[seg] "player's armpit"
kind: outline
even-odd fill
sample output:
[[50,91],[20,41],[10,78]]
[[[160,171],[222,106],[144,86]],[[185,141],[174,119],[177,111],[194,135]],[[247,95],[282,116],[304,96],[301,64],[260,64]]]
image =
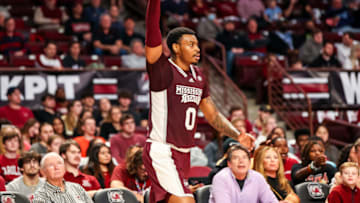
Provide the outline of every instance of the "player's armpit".
[[161,57],[162,53],[162,44],[160,45],[155,47],[151,47],[145,46],[145,52],[146,58],[148,63],[153,64]]

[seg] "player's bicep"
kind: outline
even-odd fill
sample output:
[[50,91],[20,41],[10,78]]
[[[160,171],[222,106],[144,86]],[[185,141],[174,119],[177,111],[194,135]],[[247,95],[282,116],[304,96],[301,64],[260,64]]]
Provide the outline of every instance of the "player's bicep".
[[158,45],[160,46],[153,47],[145,46],[145,50],[147,62],[150,64],[153,64],[161,57],[163,49],[162,51],[162,44]]

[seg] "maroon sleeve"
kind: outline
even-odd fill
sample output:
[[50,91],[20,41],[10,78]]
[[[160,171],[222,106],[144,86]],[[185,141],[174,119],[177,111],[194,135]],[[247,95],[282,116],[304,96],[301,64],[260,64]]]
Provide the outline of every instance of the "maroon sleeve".
[[160,15],[161,11],[160,6],[160,0],[149,0],[148,3],[146,18],[146,42],[145,42],[148,47],[156,47],[162,44],[162,38],[160,28]]
[[98,181],[94,176],[89,175],[90,177],[92,188],[92,190],[97,190],[101,189],[100,183]]
[[112,137],[111,136],[110,141],[111,151],[112,157],[116,159],[116,160],[119,164],[122,163],[122,160],[120,156],[120,148],[119,150],[120,145],[119,145],[117,140],[117,136],[116,135]]
[[158,60],[153,64],[147,63],[147,65],[146,66],[150,81],[150,90],[153,91],[160,91],[166,89],[170,84],[173,78],[171,66],[169,60],[168,62],[168,57],[166,57],[163,53]]
[[116,180],[119,181],[123,181],[122,172],[123,165],[122,167],[122,165],[118,165],[118,167],[117,165],[113,171],[111,178],[111,182]]

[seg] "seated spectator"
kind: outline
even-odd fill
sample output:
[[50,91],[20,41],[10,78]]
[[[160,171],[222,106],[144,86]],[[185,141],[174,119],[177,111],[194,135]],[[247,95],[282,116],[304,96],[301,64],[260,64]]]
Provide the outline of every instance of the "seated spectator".
[[264,146],[256,150],[254,157],[254,162],[253,169],[263,175],[277,199],[280,201],[284,200],[285,201],[293,203],[300,203],[299,197],[295,194],[290,185],[285,177],[284,168],[283,164],[281,160],[282,159],[280,153],[274,148],[268,146]]
[[351,70],[356,70],[360,69],[360,44],[356,44],[351,46],[350,55],[348,59],[345,62],[343,66],[344,69]]
[[99,101],[99,108],[95,110],[93,114],[97,124],[97,126],[100,126],[100,123],[104,120],[109,116],[109,114],[111,107],[112,107],[109,99],[105,98],[101,98]]
[[30,199],[36,190],[40,188],[44,185],[46,179],[40,178],[40,165],[41,155],[35,152],[31,151],[30,152],[26,152],[19,157],[18,161],[18,165],[23,175],[13,180],[6,185],[6,191],[20,192],[24,195]]
[[21,147],[20,143],[21,139],[17,129],[15,129],[17,128],[12,126],[8,126],[6,127],[2,127],[1,132],[2,141],[1,144],[3,148],[3,154],[0,155],[0,174],[4,179],[7,183],[8,183],[18,177],[21,176],[20,167],[19,169],[18,163],[19,153],[21,153]]
[[145,39],[143,35],[139,33],[135,32],[134,27],[135,29],[135,22],[133,18],[129,16],[130,17],[125,18],[124,23],[124,29],[121,33],[120,39],[121,38],[123,44],[122,49],[124,49],[128,52],[131,52],[132,50],[130,46],[131,46],[132,41],[136,39],[141,40],[144,44],[145,40]]
[[124,26],[122,22],[121,20],[120,22],[120,12],[118,6],[114,5],[110,6],[109,12],[111,19],[112,22],[111,27],[115,29],[117,29],[117,30],[122,32],[124,30]]
[[309,65],[312,62],[319,56],[321,55],[321,51],[323,46],[323,34],[321,30],[318,29],[313,32],[312,37],[307,39],[305,43],[300,47],[299,53],[299,57],[301,61],[305,64]]
[[344,162],[340,167],[340,171],[341,177],[343,181],[342,184],[339,185],[333,188],[329,195],[328,194],[327,201],[330,203],[336,203],[355,202],[359,202],[360,200],[360,188],[356,186],[359,178],[359,167],[356,163],[350,162]]
[[49,41],[45,43],[44,48],[44,54],[41,54],[37,55],[35,65],[35,67],[40,68],[52,69],[59,70],[63,69],[63,66],[61,60],[57,55],[57,47],[55,43],[56,42],[53,42]]
[[122,66],[128,68],[143,68],[146,66],[145,49],[142,41],[138,39],[133,39],[130,45],[131,51],[130,50],[129,54],[123,55],[121,56],[122,62]]
[[111,177],[111,188],[126,188],[130,190],[137,198],[140,202],[143,200],[145,191],[147,188],[151,187],[151,183],[149,177],[148,179],[148,174],[143,163],[142,154],[143,150],[142,148],[138,149],[134,148],[136,149],[131,153],[129,149],[129,158],[127,159],[125,164],[121,164],[115,167]]
[[252,131],[253,131],[258,134],[259,133],[262,131],[262,126],[266,125],[264,124],[265,120],[267,120],[268,117],[271,116],[272,110],[270,106],[271,105],[261,105],[258,111],[258,117],[255,119]]
[[323,47],[322,52],[314,61],[309,64],[310,67],[321,68],[321,67],[328,68],[337,67],[335,68],[340,68],[341,66],[340,62],[335,58],[334,53],[334,47],[332,43],[330,42],[326,42]]
[[140,117],[139,113],[134,110],[131,106],[133,100],[133,96],[131,92],[126,90],[121,90],[118,95],[118,101],[120,109],[123,115],[126,114],[131,114],[133,117],[137,126],[140,124]]
[[70,103],[69,104],[67,108],[68,110],[67,114],[66,114],[61,117],[64,122],[65,126],[65,131],[66,137],[73,137],[75,128],[76,127],[79,120],[80,115],[83,109],[82,105],[80,101],[81,100],[75,100]]
[[217,17],[216,12],[212,11],[210,11],[206,16],[201,18],[199,23],[197,25],[196,31],[198,36],[201,38],[206,39],[215,39],[218,34],[222,32],[222,25],[219,18]]
[[92,35],[91,32],[91,23],[84,18],[83,11],[83,6],[81,1],[75,1],[72,6],[72,12],[68,21],[66,21],[65,26],[65,34],[68,35],[75,36],[78,41],[82,41],[91,42]]
[[107,11],[105,9],[101,7],[101,0],[91,0],[90,3],[90,5],[84,9],[84,17],[86,21],[91,23],[91,24],[94,28],[97,27],[101,16],[102,15]]
[[229,119],[231,121],[233,121],[233,119],[239,118],[243,120],[245,122],[246,126],[245,125],[246,129],[246,132],[251,132],[252,130],[252,126],[250,121],[245,117],[243,109],[239,106],[232,106],[229,111],[229,116],[230,114]]
[[277,22],[277,30],[274,31],[269,33],[269,42],[267,46],[267,50],[272,53],[275,54],[283,55],[287,55],[288,52],[295,49],[296,38],[295,37],[291,31],[287,29],[286,21],[282,22]]
[[56,117],[55,108],[56,107],[55,96],[51,94],[47,93],[41,97],[41,100],[43,108],[38,110],[33,111],[35,118],[41,123],[45,122],[50,123],[52,123],[55,117]]
[[0,6],[0,31],[4,31],[5,29],[5,19],[9,18],[10,16],[10,12],[9,14],[8,8],[7,8],[4,6]]
[[102,14],[100,18],[100,28],[96,30],[94,34],[93,33],[93,38],[94,54],[101,55],[119,55],[120,53],[120,49],[122,48],[122,44],[120,32],[118,30],[111,28],[111,19],[110,15],[106,14]]
[[338,160],[339,155],[339,151],[337,147],[329,143],[329,132],[326,126],[324,125],[319,125],[316,130],[315,132],[315,136],[319,137],[324,141],[325,145],[325,155],[326,155],[328,160],[334,162],[335,164]]
[[34,197],[32,201],[33,203],[56,202],[64,202],[69,203],[82,202],[91,203],[93,202],[86,192],[79,184],[70,182],[64,181],[65,167],[64,161],[60,155],[54,152],[52,152],[45,155],[42,159],[40,163],[40,168],[41,172],[46,178],[46,183],[35,192]]
[[277,4],[276,0],[267,0],[267,7],[264,12],[264,18],[267,22],[271,23],[277,21],[279,21],[282,17],[282,11],[280,7]]
[[290,70],[291,69],[298,70],[302,70],[304,69],[302,61],[299,59],[300,60],[296,60],[291,63],[289,63]]
[[353,28],[352,29],[351,25],[354,20],[349,10],[344,4],[342,0],[332,0],[330,6],[326,11],[324,15],[325,21],[327,25],[333,28],[333,31],[338,32],[345,32],[349,31],[352,32],[357,30]]
[[326,162],[325,147],[320,142],[314,141],[309,141],[304,147],[302,151],[302,164],[295,164],[292,168],[291,174],[294,185],[304,182],[318,182],[326,184],[329,184],[334,176],[336,169],[328,163]]
[[85,118],[81,123],[81,127],[82,135],[73,139],[80,145],[81,153],[82,157],[86,157],[86,153],[89,146],[90,141],[94,139],[98,138],[102,139],[103,142],[105,142],[105,139],[99,136],[96,136],[96,123],[94,118],[90,117],[91,118]]
[[219,134],[220,133],[216,132],[213,137],[214,137],[212,141],[204,147],[204,152],[208,160],[208,162],[207,166],[211,168],[215,168],[216,164],[217,161],[222,157],[225,152],[222,152],[223,141],[227,137],[219,135]]
[[192,17],[197,17],[199,18],[204,17],[208,15],[210,9],[207,4],[208,3],[203,0],[192,0],[190,3],[189,7],[191,8],[191,13]]
[[217,173],[213,179],[209,203],[234,202],[278,202],[275,196],[271,190],[264,177],[259,173],[250,169],[250,154],[245,148],[240,145],[234,145],[229,149],[228,154],[228,160],[227,162],[228,166]]
[[248,19],[252,17],[262,17],[262,15],[265,9],[262,1],[260,0],[241,0],[237,1],[237,14],[242,18],[247,20]]
[[46,154],[48,151],[48,145],[47,145],[49,137],[54,135],[54,131],[52,125],[48,123],[43,123],[40,125],[39,132],[39,138],[40,140],[32,145],[30,150],[32,150],[42,155]]
[[68,113],[68,109],[69,101],[66,100],[66,98],[65,91],[63,87],[58,87],[55,92],[55,98],[56,104],[55,111],[61,115]]
[[95,106],[96,108],[95,103],[94,95],[93,93],[89,91],[85,91],[81,96],[81,102],[83,106],[83,114],[86,111],[90,112],[91,117],[94,110]]
[[134,145],[144,146],[146,139],[145,135],[137,134],[135,132],[135,122],[133,117],[129,114],[123,114],[123,115],[120,120],[121,128],[122,129],[121,133],[117,134],[110,138],[111,153],[112,155],[117,161],[120,164],[124,162],[126,151],[129,146]]
[[23,147],[24,151],[28,151],[31,147],[37,137],[38,137],[40,124],[36,119],[32,118],[29,118],[21,130],[21,136],[23,144]]
[[289,151],[294,154],[300,159],[302,159],[302,157],[301,153],[304,147],[307,143],[310,136],[310,132],[309,129],[297,129],[296,131],[295,129],[294,136],[296,141],[295,145],[293,145],[289,146]]
[[42,2],[45,4],[37,8],[36,9],[34,15],[34,22],[38,27],[40,29],[51,29],[55,30],[60,28],[62,23],[66,22],[68,18],[67,13],[56,6],[57,0],[46,0]]
[[291,170],[293,165],[301,162],[296,159],[291,157],[289,157],[289,149],[288,147],[286,138],[280,137],[274,139],[272,139],[271,144],[272,148],[273,147],[280,153],[284,167],[284,174],[286,178],[290,181],[291,181]]
[[307,20],[312,19],[314,18],[313,9],[311,6],[309,1],[305,0],[285,0],[281,2],[283,2],[284,10],[284,16],[286,19],[297,20],[301,21],[302,20]]
[[55,135],[56,135],[60,136],[64,138],[66,137],[65,130],[65,125],[63,120],[59,117],[55,117],[52,124],[53,126],[54,131]]
[[111,107],[110,111],[107,117],[102,123],[100,129],[100,136],[108,140],[111,136],[119,133],[121,129],[120,118],[121,120],[122,114],[120,108],[116,106],[112,106],[114,107]]
[[275,117],[271,116],[270,116],[264,121],[264,125],[262,127],[262,131],[261,131],[256,139],[255,144],[255,148],[259,147],[261,143],[265,142],[267,139],[272,130],[277,127],[277,125]]
[[112,162],[112,158],[110,150],[110,147],[107,146],[103,143],[98,143],[93,146],[91,151],[90,151],[88,164],[83,168],[83,172],[86,174],[91,175],[97,178],[97,179],[100,184],[101,188],[110,188],[110,184],[111,176],[115,167],[114,163]]
[[249,40],[253,43],[255,47],[250,51],[255,53],[253,54],[261,55],[267,53],[266,47],[268,43],[268,41],[267,36],[259,32],[257,20],[254,18],[249,18],[248,22],[247,23],[247,36]]
[[189,15],[188,2],[184,0],[165,0],[161,2],[161,11],[165,12],[163,14],[167,15],[169,18],[169,23],[178,25],[185,21],[189,19]]
[[352,33],[347,32],[342,35],[342,43],[335,43],[335,46],[337,50],[337,58],[342,65],[345,69],[352,69],[351,63],[350,60],[352,46],[358,44],[359,42],[355,40],[354,41],[354,37]]
[[21,93],[19,88],[17,87],[9,87],[7,91],[7,94],[8,104],[4,106],[0,107],[0,118],[5,118],[11,122],[14,125],[20,128],[22,128],[24,124],[25,124],[27,120],[34,117],[32,111],[29,109],[23,106],[21,106]]
[[63,159],[64,159],[65,169],[64,180],[67,181],[79,184],[80,185],[86,190],[88,195],[91,197],[95,194],[96,190],[100,189],[100,185],[96,178],[94,176],[85,174],[81,172],[78,168],[80,163],[81,157],[80,147],[77,142],[76,142],[72,140],[67,140],[67,141],[63,143],[60,147],[60,154]]
[[25,40],[22,35],[22,34],[16,31],[14,18],[7,18],[5,21],[5,27],[4,31],[0,32],[0,54],[2,54],[6,56],[12,55],[17,56],[22,56],[26,53],[25,44]]
[[47,143],[48,148],[48,152],[55,152],[59,154],[59,150],[62,143],[65,141],[64,138],[58,135],[53,135],[49,137]]

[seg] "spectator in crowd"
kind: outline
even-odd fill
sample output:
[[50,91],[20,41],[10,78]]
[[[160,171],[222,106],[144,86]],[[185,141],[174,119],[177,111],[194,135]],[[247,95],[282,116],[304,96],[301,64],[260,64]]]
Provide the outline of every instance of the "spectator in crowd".
[[344,162],[340,167],[340,171],[341,177],[343,181],[342,184],[338,185],[339,186],[334,187],[328,196],[327,201],[330,203],[336,203],[355,202],[359,202],[360,200],[360,189],[357,185],[357,184],[359,177],[359,168],[358,164],[351,162]]
[[337,162],[339,154],[339,151],[337,147],[329,143],[329,132],[326,126],[324,125],[319,125],[316,130],[315,133],[316,136],[321,138],[325,144],[325,154],[327,157],[327,159],[335,163]]
[[101,188],[110,188],[110,184],[111,176],[115,167],[114,163],[112,162],[112,158],[110,150],[110,147],[107,146],[103,143],[99,143],[94,145],[91,149],[89,156],[89,160],[88,164],[84,167],[83,172],[89,175],[91,175],[97,178],[97,179],[100,184]]
[[256,17],[258,18],[262,17],[265,8],[262,1],[260,0],[238,0],[237,3],[237,12],[240,17],[247,20],[248,19],[252,17]]
[[68,106],[68,113],[65,115],[64,115],[61,117],[64,122],[65,126],[65,132],[67,137],[71,137],[73,136],[75,127],[76,127],[79,120],[80,115],[83,109],[81,102],[79,100],[75,100],[71,102],[70,102]]
[[34,117],[32,111],[29,109],[25,107],[21,106],[21,93],[19,88],[17,87],[9,87],[7,91],[7,94],[8,104],[4,106],[0,107],[0,118],[5,118],[11,122],[14,125],[20,128],[22,128],[24,124],[25,124],[27,120]]
[[352,32],[357,30],[353,28],[352,29],[351,25],[354,20],[353,17],[349,11],[344,4],[342,0],[332,0],[331,3],[330,7],[327,9],[325,14],[324,15],[325,21],[327,25],[333,28],[333,31],[338,32],[345,32],[349,31]]
[[192,0],[189,5],[190,9],[191,9],[191,13],[192,17],[197,17],[199,18],[207,16],[210,10],[210,9],[207,4],[208,3],[203,0]]
[[124,20],[124,29],[122,33],[121,31],[121,35],[120,37],[122,41],[123,45],[122,48],[126,50],[127,52],[131,52],[132,50],[130,46],[132,41],[136,39],[138,39],[142,41],[143,42],[145,42],[144,36],[141,34],[134,31],[135,26],[135,22],[133,18],[129,16]]
[[148,174],[143,163],[142,156],[143,148],[137,149],[135,148],[132,153],[128,152],[129,156],[126,160],[126,163],[116,166],[113,172],[111,179],[111,188],[121,188],[125,187],[131,191],[135,194],[139,202],[143,201],[145,190],[151,186],[151,182],[148,178]]
[[284,20],[284,22],[279,22],[279,21],[275,24],[277,24],[277,30],[274,31],[269,33],[269,42],[267,46],[267,50],[272,53],[275,54],[283,55],[287,55],[288,52],[295,49],[296,38],[295,37],[290,30],[287,29],[287,24]]
[[288,156],[290,155],[289,150],[286,138],[280,137],[279,137],[272,139],[271,144],[272,148],[273,147],[280,153],[282,160],[284,168],[284,174],[286,178],[290,181],[291,181],[291,170],[293,165],[301,162],[296,159]]
[[81,156],[80,147],[78,143],[72,140],[67,140],[67,141],[63,143],[60,147],[60,154],[64,161],[65,167],[64,181],[65,180],[71,182],[76,183],[80,185],[87,191],[88,195],[92,197],[96,190],[100,189],[100,185],[96,178],[94,176],[85,174],[81,172],[78,168],[81,160]]
[[231,122],[236,129],[240,132],[242,133],[249,132],[246,129],[246,124],[245,120],[238,117],[235,117],[235,118],[231,120]]
[[45,122],[50,123],[52,123],[55,117],[56,117],[55,108],[56,107],[55,96],[51,94],[47,93],[41,97],[41,100],[43,108],[38,110],[33,111],[33,113],[36,119],[41,123]]
[[81,152],[81,156],[84,157],[86,157],[86,153],[89,146],[90,141],[96,138],[98,138],[102,139],[103,142],[105,142],[105,139],[99,136],[96,136],[96,122],[94,118],[90,117],[84,119],[81,124],[82,136],[80,136],[73,139],[80,145]]
[[293,145],[289,146],[289,151],[294,154],[300,159],[302,159],[302,157],[301,153],[304,147],[307,143],[310,136],[310,132],[309,129],[299,129],[295,130],[294,134],[296,142],[295,145]]
[[32,118],[31,118],[29,119],[28,119],[21,130],[21,136],[23,144],[23,147],[24,151],[28,151],[31,147],[31,146],[37,137],[38,137],[40,124],[36,119]]
[[45,179],[41,178],[40,177],[40,165],[41,155],[35,152],[31,151],[30,152],[26,152],[22,154],[20,158],[18,160],[18,165],[22,174],[23,175],[13,180],[6,185],[6,191],[20,192],[24,195],[28,197],[30,199],[36,190],[43,186],[45,182]]
[[98,127],[99,125],[100,127],[100,123],[108,117],[110,112],[111,107],[112,107],[109,99],[105,98],[101,98],[99,101],[99,109],[95,109],[94,113],[94,117],[96,121]]
[[56,135],[60,136],[64,138],[66,137],[65,130],[65,125],[63,120],[59,117],[55,117],[52,124],[54,131],[55,135]]
[[46,178],[45,184],[36,191],[32,203],[57,202],[62,202],[71,203],[80,202],[91,203],[93,202],[84,189],[78,184],[64,181],[65,167],[64,161],[60,155],[54,152],[52,152],[45,155],[42,159],[40,163],[40,168],[41,172]]
[[168,15],[169,21],[169,26],[170,26],[174,25],[172,24],[179,25],[184,21],[188,20],[189,18],[189,13],[188,2],[184,0],[166,0],[161,3],[161,12],[162,10],[167,17]]
[[250,121],[246,118],[243,110],[242,107],[238,106],[234,105],[236,106],[232,106],[229,111],[229,116],[230,114],[229,119],[231,121],[233,121],[233,119],[239,118],[243,120],[245,122],[246,126],[245,125],[246,129],[246,132],[251,132],[252,130],[252,126]]
[[122,114],[120,108],[117,106],[113,106],[110,111],[106,119],[102,122],[100,130],[100,136],[107,140],[109,139],[110,135],[114,135],[120,132],[121,128],[120,120],[122,116]]
[[294,185],[304,182],[320,182],[325,184],[329,184],[334,176],[336,169],[328,163],[326,162],[325,147],[320,142],[314,141],[309,141],[304,147],[302,151],[302,164],[295,164],[292,168],[291,174]]
[[[100,28],[96,30],[94,34],[93,35],[93,41],[94,53],[98,55],[116,55],[120,54],[120,50],[122,47],[122,42],[120,33],[118,30],[111,28],[111,19],[110,15],[106,14],[102,14],[100,18]],[[97,0],[92,0],[95,1]]]
[[[92,113],[92,112],[88,110],[83,110],[85,111],[82,111],[79,117],[79,122],[78,120],[77,124],[74,129],[73,136],[73,137],[77,137],[83,134],[82,127],[81,127],[83,124],[85,119],[88,118],[93,118]],[[96,134],[98,130],[96,127]]]
[[71,41],[69,48],[69,52],[62,61],[64,68],[79,69],[85,68],[86,66],[86,64],[84,60],[80,59],[81,50],[81,46],[79,42],[75,41],[73,41],[72,43]]
[[358,44],[358,41],[354,40],[353,34],[348,32],[347,32],[342,35],[342,43],[336,43],[335,46],[337,50],[337,58],[345,69],[350,69],[352,68],[348,66],[352,63],[349,63],[350,59],[351,51],[352,46]]
[[10,13],[9,13],[7,8],[3,6],[0,6],[0,31],[4,31],[5,29],[5,19],[9,18],[10,17]]
[[5,21],[5,27],[4,31],[0,32],[0,53],[7,56],[11,55],[18,56],[22,56],[26,53],[25,44],[25,40],[22,35],[21,33],[16,31],[15,20],[14,18],[7,18]]
[[209,203],[232,202],[278,202],[275,196],[272,192],[264,177],[259,173],[250,169],[250,154],[247,149],[239,145],[234,145],[229,149],[228,154],[228,160],[227,162],[228,166],[215,175],[213,179],[211,192],[210,196]]
[[307,0],[284,0],[283,3],[285,9],[284,10],[284,17],[287,19],[296,20],[300,20],[298,21],[312,19],[314,18],[313,10],[311,6]]
[[258,111],[258,117],[255,119],[254,123],[253,130],[255,133],[260,133],[262,130],[262,126],[264,126],[265,119],[266,121],[268,117],[271,116],[272,110],[270,106],[268,105],[261,105]]
[[255,146],[256,148],[260,146],[260,144],[267,140],[268,137],[272,130],[277,127],[277,125],[275,117],[271,116],[270,116],[264,121],[264,125],[262,126],[262,130],[259,134],[257,138],[256,137]]
[[277,4],[276,0],[267,0],[267,7],[264,12],[264,18],[267,22],[271,23],[277,21],[279,21],[282,17],[282,11],[280,7]]
[[49,137],[54,135],[54,131],[52,125],[48,123],[43,123],[40,125],[39,132],[40,132],[39,135],[40,140],[32,145],[30,150],[32,150],[42,155],[46,154],[48,151],[48,145],[47,145]]
[[356,70],[360,69],[359,61],[360,59],[360,44],[356,44],[351,46],[350,55],[349,59],[346,60],[343,66],[344,69],[351,70]]
[[82,41],[91,42],[92,37],[91,30],[91,22],[86,20],[84,17],[83,12],[83,8],[82,1],[77,0],[73,3],[71,11],[73,11],[72,12],[68,21],[66,21],[65,26],[65,34],[68,35],[75,36],[78,41]]
[[259,32],[257,19],[253,18],[249,18],[249,19],[247,22],[247,36],[251,43],[253,43],[256,47],[253,48],[251,52],[254,52],[254,54],[261,55],[263,55],[267,53],[266,46],[268,43],[268,41],[267,36]]
[[197,25],[196,31],[198,36],[201,38],[206,39],[215,39],[218,34],[221,33],[223,28],[222,27],[220,20],[217,16],[215,11],[209,11],[206,16],[201,18],[199,23]]
[[307,65],[314,61],[317,57],[321,55],[321,51],[323,46],[323,34],[321,30],[318,29],[313,32],[312,37],[307,39],[305,43],[300,47],[299,53],[299,57],[302,62]]
[[81,96],[81,102],[83,106],[83,111],[88,111],[92,114],[94,110],[95,106],[94,107],[95,103],[94,94],[92,92],[88,91],[84,92]]
[[124,162],[126,151],[129,146],[133,145],[137,145],[144,146],[146,139],[145,135],[137,134],[135,132],[135,122],[133,116],[129,114],[123,114],[123,115],[120,120],[120,121],[122,132],[110,138],[111,153],[114,158],[116,159],[119,164]]
[[121,20],[120,22],[120,12],[118,6],[114,5],[110,6],[109,12],[111,19],[112,22],[111,27],[115,29],[117,29],[117,30],[122,32],[124,30],[124,26],[122,22]]
[[207,166],[211,168],[215,168],[216,164],[217,161],[222,157],[225,152],[222,152],[223,144],[225,136],[221,136],[218,132],[215,132],[213,137],[214,137],[212,141],[204,147],[204,152],[208,160],[208,162]]
[[18,166],[18,159],[22,149],[21,148],[21,141],[20,136],[16,127],[10,126],[6,126],[8,127],[2,127],[1,132],[2,142],[1,144],[3,148],[0,157],[0,174],[4,179],[7,183],[20,176],[21,176],[20,168]]
[[84,16],[85,20],[91,23],[93,27],[97,27],[100,19],[101,17],[106,11],[105,9],[101,7],[101,0],[91,0],[90,3],[90,5],[84,9]]
[[293,203],[300,203],[300,199],[294,192],[285,176],[284,169],[281,156],[279,152],[274,148],[268,146],[264,146],[256,150],[254,157],[254,162],[253,169],[263,175],[277,199],[280,201],[284,200],[285,201]]
[[341,68],[341,65],[339,61],[335,58],[334,53],[334,47],[332,43],[330,42],[326,42],[323,47],[322,50],[321,54],[312,62],[308,65],[311,67],[320,68],[322,67],[329,68],[337,67],[335,68]]
[[59,154],[59,150],[62,143],[65,141],[64,138],[58,135],[53,135],[49,137],[48,140],[47,144],[48,148],[48,152],[55,152]]
[[129,53],[121,56],[122,62],[122,66],[128,68],[143,68],[146,66],[145,49],[143,43],[140,39],[136,39],[136,38],[131,41],[130,48],[131,49]]
[[138,125],[140,124],[140,117],[139,113],[134,110],[131,106],[133,98],[133,96],[131,92],[127,90],[121,90],[119,93],[118,97],[118,101],[120,109],[123,115],[126,114],[131,114],[133,117],[137,126]]
[[56,90],[55,94],[55,98],[56,104],[55,111],[61,115],[68,113],[68,109],[69,101],[66,100],[66,98],[65,91],[63,87],[58,87]]
[[68,18],[67,13],[56,6],[57,0],[46,0],[42,2],[45,4],[37,8],[36,9],[34,15],[34,22],[38,27],[40,29],[51,29],[55,30],[60,28],[62,23],[66,22]]
[[41,54],[37,55],[35,65],[35,67],[40,68],[52,69],[59,70],[63,69],[63,64],[62,66],[61,60],[57,55],[57,48],[56,43],[51,41],[47,41],[44,46],[44,54]]

